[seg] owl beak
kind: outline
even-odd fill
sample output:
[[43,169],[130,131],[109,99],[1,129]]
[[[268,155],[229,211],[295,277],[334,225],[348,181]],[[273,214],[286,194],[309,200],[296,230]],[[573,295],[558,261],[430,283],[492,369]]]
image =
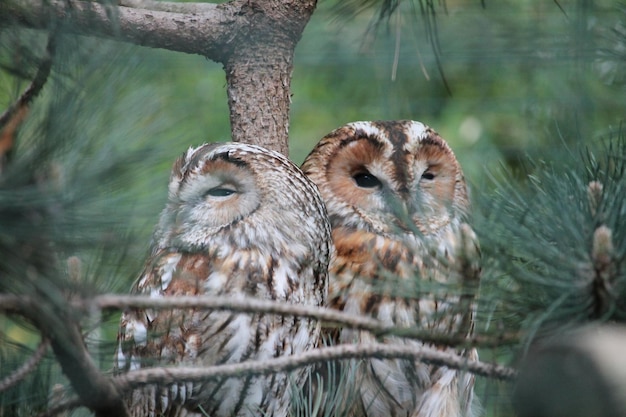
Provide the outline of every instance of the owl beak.
[[410,211],[409,205],[403,200],[399,199],[395,199],[391,205],[392,211],[394,215],[395,221],[394,219],[395,226],[403,232],[414,233],[416,228],[413,223],[412,218]]

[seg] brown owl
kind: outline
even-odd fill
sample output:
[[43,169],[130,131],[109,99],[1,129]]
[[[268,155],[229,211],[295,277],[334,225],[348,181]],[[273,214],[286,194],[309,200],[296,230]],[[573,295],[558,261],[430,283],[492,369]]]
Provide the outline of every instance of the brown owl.
[[[353,314],[371,316],[391,326],[416,328],[434,333],[467,337],[472,331],[471,301],[463,290],[468,280],[475,285],[479,272],[478,266],[468,274],[465,244],[476,245],[475,236],[465,221],[469,205],[465,181],[460,167],[451,149],[435,131],[419,122],[411,121],[350,122],[322,139],[303,163],[302,169],[318,186],[327,206],[336,253],[330,267],[329,306]],[[417,361],[372,359],[352,362],[349,367],[357,386],[357,399],[347,399],[350,416],[395,416],[444,417],[472,416],[474,376],[443,366],[428,365]],[[335,336],[335,343],[369,343],[377,340],[368,332],[342,328]],[[424,346],[420,341],[391,336],[384,339],[384,343]],[[476,350],[469,350],[461,354],[477,360]]]
[[[169,185],[169,198],[156,230],[150,256],[131,293],[161,297],[203,295],[274,300],[292,304],[320,306],[326,303],[331,242],[330,226],[322,199],[315,185],[290,161],[278,153],[256,146],[237,143],[215,143],[188,149],[174,164]],[[118,349],[115,360],[118,372],[153,366],[167,366],[180,364],[204,366],[267,359],[300,353],[314,348],[320,332],[318,323],[305,318],[190,309],[168,311],[136,310],[124,312],[121,320]],[[290,404],[290,384],[303,382],[307,368],[288,374],[211,380],[194,384],[181,382],[172,386],[151,386],[135,390],[128,398],[129,409],[134,416],[186,415],[190,412],[202,412],[212,416],[287,416]]]

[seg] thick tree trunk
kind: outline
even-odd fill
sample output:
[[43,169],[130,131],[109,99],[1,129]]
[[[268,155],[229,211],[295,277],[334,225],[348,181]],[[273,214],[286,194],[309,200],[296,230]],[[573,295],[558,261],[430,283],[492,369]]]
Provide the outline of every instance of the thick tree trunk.
[[63,28],[79,34],[110,38],[146,46],[202,55],[224,65],[228,89],[232,140],[257,144],[288,154],[288,139],[291,77],[295,47],[316,6],[316,0],[235,0],[222,4],[157,2],[149,0],[120,0],[120,6],[104,6],[94,2],[80,1],[64,2],[56,0],[1,0],[0,5],[0,25],[15,24],[38,29],[49,29],[54,20],[64,21]]
[[256,48],[246,48],[229,58],[224,67],[226,74],[232,135],[235,140],[248,143],[253,143],[288,154],[288,141],[290,98],[290,83],[291,79],[293,52],[269,45]]
[[261,145],[288,154],[289,115],[291,96],[291,79],[293,64],[294,50],[316,6],[316,0],[286,1],[262,1],[250,2],[246,1],[240,3],[239,16],[246,16],[245,21],[235,33],[236,36],[223,61],[227,81],[232,135],[234,140]]

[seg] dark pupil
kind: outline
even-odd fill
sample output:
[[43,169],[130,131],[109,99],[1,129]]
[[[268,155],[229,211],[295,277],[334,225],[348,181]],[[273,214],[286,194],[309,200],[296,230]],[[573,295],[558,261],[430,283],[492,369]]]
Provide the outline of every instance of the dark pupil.
[[429,172],[424,172],[422,175],[422,177],[423,179],[430,180],[434,179],[434,174],[433,174]]
[[358,173],[353,176],[356,183],[359,187],[366,188],[372,188],[379,187],[382,185],[377,177],[369,173]]
[[207,194],[211,196],[218,197],[224,197],[229,196],[235,193],[235,191],[227,188],[213,188],[208,191]]

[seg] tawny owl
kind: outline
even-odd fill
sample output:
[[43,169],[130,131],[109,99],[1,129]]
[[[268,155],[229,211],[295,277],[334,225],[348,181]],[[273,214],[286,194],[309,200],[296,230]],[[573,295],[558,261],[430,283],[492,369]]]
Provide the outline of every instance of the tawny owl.
[[[292,304],[319,306],[326,302],[331,245],[330,226],[323,202],[315,185],[303,175],[300,169],[280,154],[257,146],[235,143],[203,145],[189,150],[174,163],[169,184],[169,198],[154,235],[151,254],[131,292],[156,297],[203,295],[274,300]],[[166,311],[138,310],[125,311],[121,320],[116,366],[118,372],[146,367],[181,364],[205,366],[271,358],[299,353],[314,348],[319,336],[319,324],[306,318],[187,309]],[[137,416],[182,415],[200,411],[210,416],[286,416],[290,403],[290,383],[301,383],[305,377],[306,368],[289,374],[214,380],[192,385],[182,381],[172,386],[148,387],[136,390],[128,401],[131,414]]]
[[[372,316],[389,325],[414,328],[449,336],[467,337],[472,331],[471,291],[479,275],[479,267],[470,254],[477,254],[475,235],[465,222],[469,204],[465,181],[460,167],[451,149],[437,133],[421,123],[413,121],[352,122],[326,135],[306,159],[301,168],[318,186],[326,204],[331,223],[336,255],[330,266],[329,306],[352,314]],[[416,361],[371,359],[367,361],[353,361],[350,366],[357,389],[356,398],[347,399],[350,416],[389,416],[450,417],[471,416],[474,380],[471,375],[442,366],[427,365]],[[367,343],[377,341],[370,333],[343,328],[336,337],[338,343]],[[383,343],[424,345],[419,341],[390,336]],[[456,352],[477,360],[475,350]]]

